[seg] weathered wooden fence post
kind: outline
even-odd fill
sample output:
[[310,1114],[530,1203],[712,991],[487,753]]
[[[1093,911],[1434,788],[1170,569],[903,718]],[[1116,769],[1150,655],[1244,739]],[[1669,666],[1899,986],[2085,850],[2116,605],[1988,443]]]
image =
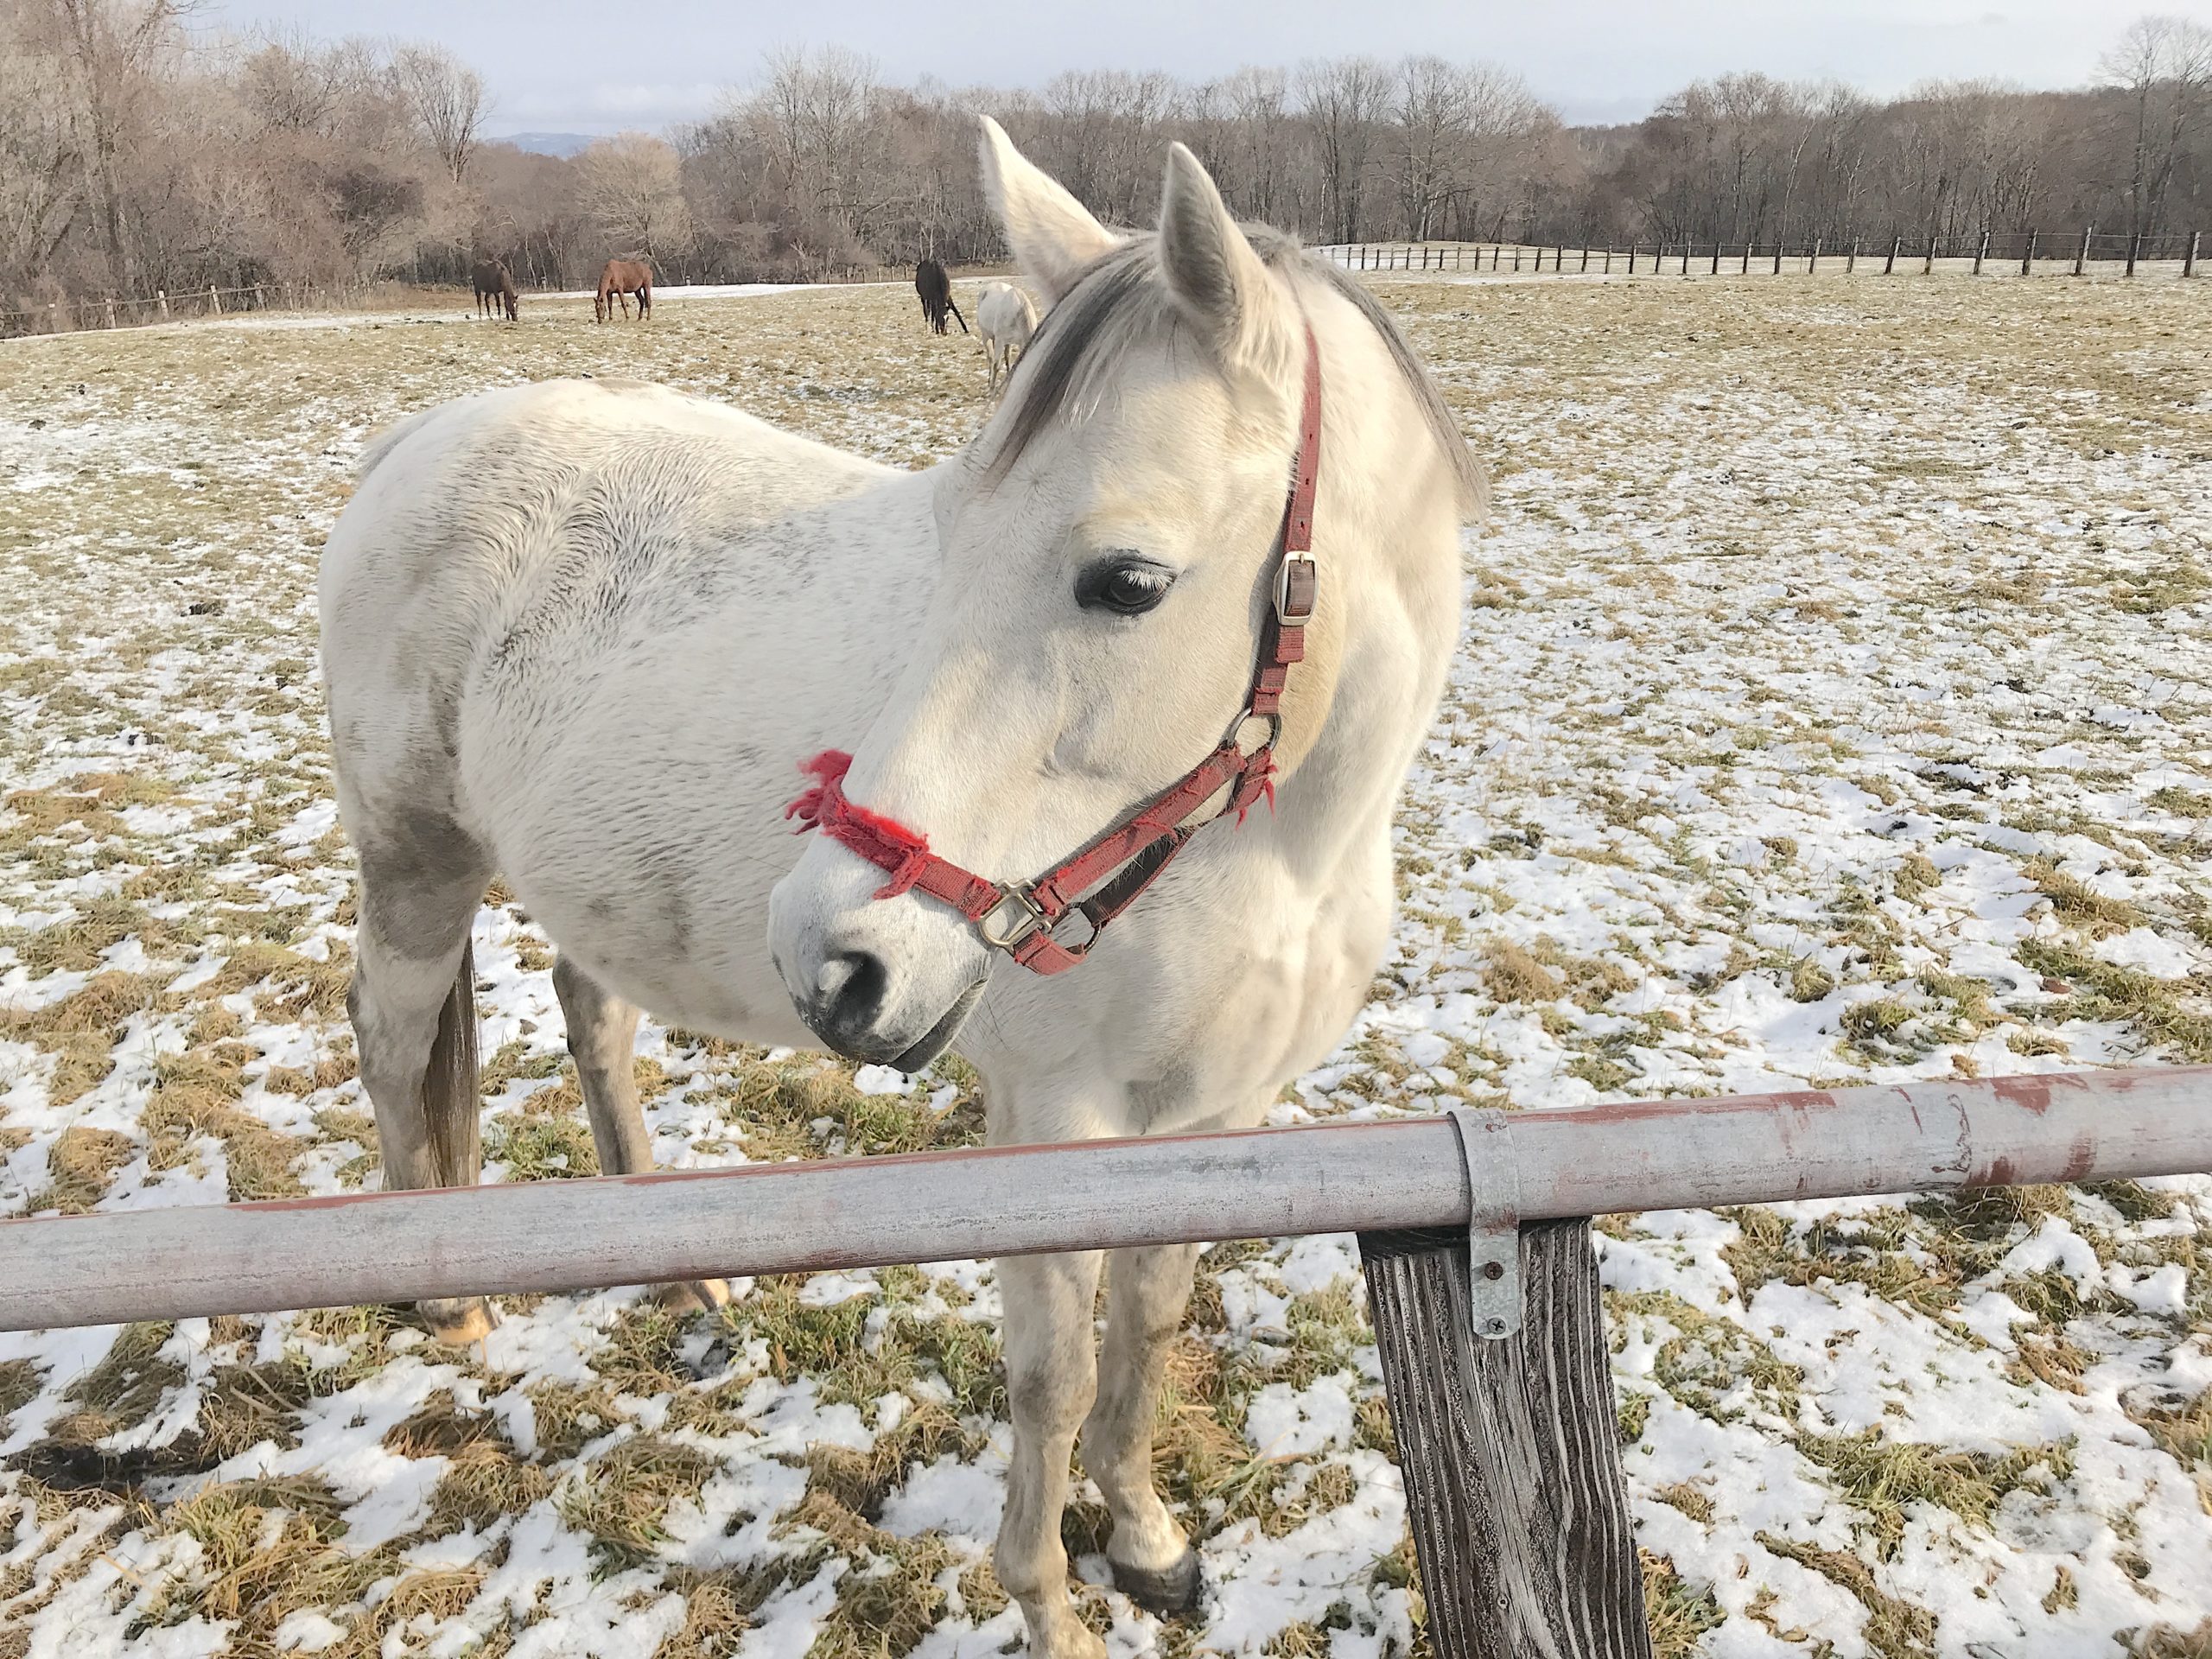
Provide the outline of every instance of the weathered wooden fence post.
[[1633,242],[1628,254],[1628,274],[1632,275],[1636,273],[1637,261],[1641,245]]
[[2078,277],[2084,275],[2089,251],[2094,226],[2088,224],[2082,232],[2074,265],[2073,274]]
[[1612,254],[1610,245],[1603,252],[1603,275],[1610,276]]
[[[1359,1243],[1399,1462],[1407,1490],[1432,1643],[1440,1659],[1647,1659],[1652,1652],[1618,1450],[1616,1408],[1589,1222],[1572,1219],[1519,1227],[1522,1326],[1500,1340],[1477,1336],[1474,1279],[1464,1232],[1363,1233]],[[1490,1261],[1484,1277],[1503,1278],[1502,1264]]]
[[1936,238],[1931,234],[1924,257],[1923,272],[1923,276],[1932,274],[1937,254],[1937,242]]
[[1821,239],[1815,236],[1811,244],[1808,255],[1808,275],[1816,273],[1818,261],[1821,249]]
[[112,330],[116,326],[116,306],[114,297],[111,295],[104,297],[105,327]]
[[2183,278],[2187,279],[2194,276],[2199,245],[2200,232],[2193,231],[2190,234],[2186,247],[2183,262]]
[[1847,276],[1854,275],[1856,261],[1859,245],[1855,238],[1850,244],[1847,253],[1846,270]]
[[1971,275],[1978,276],[1983,274],[1983,268],[1990,242],[1990,231],[1986,227],[1980,234],[1974,256]]
[[2137,232],[2131,235],[2126,252],[2124,276],[2133,278],[2136,274],[2138,262],[2143,240],[2142,232]]
[[1588,274],[1592,251],[1586,245],[1581,249],[1580,257],[1580,274]]
[[2024,276],[2031,276],[2037,238],[2037,232],[2032,228],[2026,233],[2026,241],[2021,264],[2021,275]]
[[219,296],[214,286],[211,283],[208,288],[207,292],[213,315],[219,317],[223,313]]
[[1783,244],[1778,237],[1774,253],[1772,265],[1772,274],[1779,276],[1782,271],[1783,255]]
[[1715,276],[1719,274],[1721,255],[1721,245],[1716,239],[1712,257],[1709,274]]
[[1884,275],[1893,274],[1897,260],[1902,246],[1902,237],[1893,237],[1892,244],[1884,270]]
[[168,321],[170,314],[168,302],[165,289],[157,289],[156,299],[159,318],[164,321]]

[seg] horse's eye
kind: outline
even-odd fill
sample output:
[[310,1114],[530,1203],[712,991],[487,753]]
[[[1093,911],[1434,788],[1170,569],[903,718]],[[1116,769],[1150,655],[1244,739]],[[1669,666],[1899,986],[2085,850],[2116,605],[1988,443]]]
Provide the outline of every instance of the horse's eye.
[[1086,608],[1108,610],[1123,615],[1138,615],[1158,606],[1173,583],[1175,573],[1152,562],[1124,558],[1103,562],[1085,569],[1078,578],[1076,589],[1078,602]]

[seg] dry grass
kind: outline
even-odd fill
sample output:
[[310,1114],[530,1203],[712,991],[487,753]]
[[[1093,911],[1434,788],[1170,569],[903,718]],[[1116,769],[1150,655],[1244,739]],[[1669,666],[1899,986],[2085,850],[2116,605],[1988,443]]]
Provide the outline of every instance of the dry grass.
[[[2204,560],[2171,538],[2197,506],[2171,458],[2212,444],[2187,294],[2047,285],[1745,283],[1392,289],[1499,479],[1500,522],[1469,573],[1471,643],[1407,802],[1395,859],[1407,916],[1376,995],[1390,1005],[1471,996],[1475,1030],[1376,1010],[1335,1087],[1300,1090],[1293,1112],[1720,1089],[1749,1063],[1834,1084],[1880,1067],[1971,1076],[2050,1056],[2212,1058],[2208,983],[2107,963],[2097,951],[2138,926],[2191,949],[2212,940],[2202,868],[2212,781],[2177,744],[2201,700]],[[37,410],[78,483],[0,494],[0,768],[23,783],[0,808],[0,967],[33,985],[0,1019],[29,1111],[0,1128],[33,1205],[69,1211],[216,1172],[232,1197],[345,1191],[373,1179],[376,1136],[344,1032],[350,855],[318,812],[331,792],[307,582],[360,434],[431,400],[524,377],[584,371],[665,378],[902,465],[939,454],[981,419],[972,361],[912,334],[910,296],[887,289],[670,308],[651,329],[594,330],[550,303],[513,331],[414,324],[25,342],[0,357],[0,421]],[[236,1650],[265,1651],[286,1609],[318,1607],[345,1632],[330,1652],[504,1651],[614,1581],[628,1618],[673,1589],[684,1605],[663,1659],[732,1652],[773,1601],[834,1562],[842,1574],[817,1659],[886,1659],[1005,1611],[1004,1591],[964,1541],[892,1539],[877,1523],[918,1466],[982,1459],[1008,1416],[988,1281],[962,1274],[879,1273],[871,1293],[817,1308],[798,1280],[761,1283],[723,1317],[679,1316],[620,1297],[511,1304],[523,1343],[460,1356],[426,1350],[404,1309],[327,1310],[281,1321],[132,1328],[79,1376],[0,1363],[0,1412],[59,1403],[52,1430],[7,1479],[47,1533],[107,1523],[99,1551],[137,1562],[148,1537],[187,1538],[208,1564],[149,1593],[154,1623],[237,1613]],[[1878,1656],[1932,1650],[1936,1607],[1879,1558],[1915,1550],[1908,1508],[1980,1569],[2016,1557],[1988,1529],[2006,1490],[2034,1491],[2092,1537],[2133,1524],[2057,1483],[2064,1447],[1978,1458],[1901,1419],[1880,1437],[1822,1429],[1838,1365],[1784,1347],[1750,1312],[1764,1287],[1914,1325],[1948,1374],[1897,1383],[1902,1411],[1982,1368],[2001,1389],[2065,1393],[2085,1435],[2152,1439],[2203,1482],[2204,1402],[2124,1380],[2134,1352],[2204,1325],[2197,1199],[2120,1185],[2090,1205],[2050,1189],[1793,1221],[1745,1209],[1722,1249],[1646,1218],[1607,1228],[1625,1271],[1685,1290],[1609,1295],[1615,1331],[1639,1357],[1618,1403],[1635,1490],[1672,1507],[1673,1557],[1643,1563],[1659,1651],[1751,1640],[1713,1586],[1775,1565],[1742,1539],[1742,1494],[1718,1479],[1649,1479],[1691,1411],[1741,1455],[1784,1445],[1816,1518],[1856,1529],[1851,1552],[1763,1515],[1766,1546],[1858,1597]],[[1393,1446],[1351,1288],[1290,1294],[1280,1243],[1209,1251],[1160,1423],[1159,1478],[1217,1569],[1362,1502],[1357,1461]],[[703,1157],[803,1158],[973,1145],[982,1135],[977,1080],[948,1062],[949,1108],[856,1091],[844,1067],[649,1027],[637,1063],[656,1134]],[[551,951],[498,887],[479,930],[482,995],[510,1039],[486,1064],[486,1147],[512,1179],[596,1168],[543,984]],[[906,1414],[863,1451],[814,1445],[769,1559],[705,1571],[671,1564],[670,1514],[763,1433],[763,1396],[872,1421],[891,1395]],[[446,1461],[422,1524],[386,1548],[347,1554],[341,1506],[316,1479],[200,1486],[220,1459],[315,1436],[351,1453]],[[1344,1630],[1401,1659],[1400,1589],[1424,1650],[1409,1544],[1341,1567],[1341,1600],[1268,1637],[1284,1659],[1320,1659]],[[2061,1273],[1999,1274],[2005,1254],[2045,1223],[2074,1230],[2110,1268],[2185,1268],[2190,1313],[2152,1319]],[[2016,996],[1949,960],[1961,918],[1995,890],[2042,900],[2018,962],[2054,987]],[[1344,1380],[1351,1443],[1296,1459],[1262,1452],[1247,1418],[1263,1389]],[[522,1611],[480,1605],[517,1540],[556,1522],[592,1536],[594,1566]],[[2138,1651],[2201,1649],[2170,1574],[2145,1550]],[[1205,1618],[1154,1631],[1085,1591],[1082,1614],[1126,1649],[1204,1650]],[[1748,1622],[1798,1647],[1850,1634],[1812,1630],[1780,1575],[1750,1598]],[[2084,711],[2131,702],[2141,664],[2179,684],[2158,728],[2102,726]],[[1961,1323],[1994,1282],[2029,1316],[1993,1356]],[[1816,1056],[1764,1047],[1775,1007],[1799,1030],[1850,1008]],[[188,1396],[204,1380],[190,1427],[159,1447],[117,1448]],[[526,1395],[536,1444],[522,1449],[478,1395]],[[2092,1602],[2063,1570],[2035,1580],[2047,1613]],[[1102,1546],[1104,1511],[1077,1503],[1070,1546]],[[1867,385],[1928,391],[1867,422]],[[410,1567],[400,1554],[434,1538],[465,1565]],[[419,1389],[395,1427],[381,1389]]]

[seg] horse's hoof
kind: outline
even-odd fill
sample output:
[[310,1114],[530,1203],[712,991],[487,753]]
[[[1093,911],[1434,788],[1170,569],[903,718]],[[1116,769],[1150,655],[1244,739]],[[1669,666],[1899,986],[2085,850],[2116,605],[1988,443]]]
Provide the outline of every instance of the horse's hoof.
[[705,1280],[668,1283],[655,1287],[654,1298],[662,1306],[676,1312],[688,1312],[695,1309],[710,1312],[727,1305],[730,1300],[730,1291],[725,1279]]
[[465,1348],[485,1340],[499,1321],[495,1308],[485,1299],[471,1298],[424,1302],[417,1306],[429,1333],[436,1341],[450,1347]]
[[1186,1548],[1179,1559],[1164,1569],[1147,1569],[1111,1561],[1115,1586],[1140,1606],[1157,1615],[1170,1616],[1190,1611],[1198,1605],[1201,1586],[1200,1562],[1194,1550]]

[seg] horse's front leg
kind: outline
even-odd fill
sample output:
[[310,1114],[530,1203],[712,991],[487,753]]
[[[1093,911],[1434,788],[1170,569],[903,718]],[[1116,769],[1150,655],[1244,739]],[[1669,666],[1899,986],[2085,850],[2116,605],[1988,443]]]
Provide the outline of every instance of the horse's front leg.
[[1108,1265],[1109,1322],[1100,1366],[1097,1397],[1081,1433],[1084,1466],[1100,1488],[1114,1523],[1107,1551],[1117,1588],[1152,1611],[1165,1614],[1185,1611],[1197,1603],[1200,1580],[1198,1559],[1154,1488],[1153,1468],[1154,1430],[1166,1363],[1184,1324],[1199,1246],[1176,1245],[1112,1251]]
[[[609,1175],[648,1173],[654,1167],[651,1140],[645,1129],[634,1068],[634,1039],[642,1011],[609,992],[563,954],[556,958],[552,980],[564,1017],[568,1045],[574,1058],[601,1173]],[[709,1279],[660,1287],[660,1299],[674,1306],[713,1308],[728,1302],[730,1291],[725,1280]]]
[[1004,1510],[994,1556],[1000,1584],[1020,1603],[1028,1627],[1030,1659],[1103,1659],[1104,1643],[1077,1616],[1067,1586],[1067,1557],[1059,1535],[1076,1436],[1092,1405],[1097,1382],[1093,1313],[1101,1255],[1087,1253],[1001,1260],[995,1266],[1004,1307],[1003,1346],[1014,1437]]

